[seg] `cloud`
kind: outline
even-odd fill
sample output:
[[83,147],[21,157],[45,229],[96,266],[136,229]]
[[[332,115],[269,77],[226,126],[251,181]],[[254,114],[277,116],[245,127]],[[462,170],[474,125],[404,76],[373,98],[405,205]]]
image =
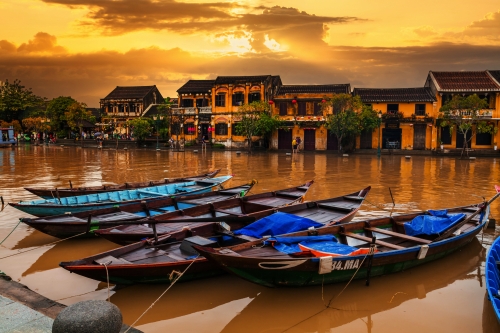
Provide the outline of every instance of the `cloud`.
[[483,20],[475,21],[464,29],[463,35],[468,36],[480,36],[489,38],[495,40],[500,41],[500,11],[496,11],[498,12],[488,13]]
[[[402,47],[361,47],[331,46],[321,43],[316,46],[316,53],[307,50],[308,57],[299,57],[297,46],[291,51],[260,53],[199,55],[178,48],[166,49],[155,47],[132,49],[126,52],[102,51],[87,53],[36,52],[19,51],[13,43],[3,40],[0,44],[0,80],[20,79],[25,86],[30,87],[36,94],[50,98],[61,96],[71,96],[93,107],[117,85],[157,85],[164,96],[174,97],[177,89],[190,79],[212,79],[220,75],[258,75],[267,74],[280,75],[284,84],[307,84],[350,83],[352,87],[418,87],[424,84],[428,71],[500,69],[498,58],[500,46],[485,46],[465,44],[437,43],[428,46]],[[49,50],[57,46],[56,38],[50,38],[52,47],[40,49]],[[36,37],[24,45],[35,44]],[[281,41],[274,39],[281,46]]]
[[19,52],[31,53],[38,52],[47,52],[53,54],[61,53],[65,53],[67,51],[64,47],[56,45],[57,41],[56,37],[44,32],[38,32],[33,39],[28,42],[29,43],[24,43],[17,48],[18,53]]
[[84,7],[90,9],[86,19],[80,23],[84,27],[100,29],[111,35],[118,35],[141,30],[166,30],[183,34],[198,32],[218,32],[228,30],[245,30],[253,32],[263,32],[271,30],[311,24],[325,24],[346,23],[363,20],[356,17],[343,16],[339,17],[312,15],[294,8],[289,8],[276,6],[271,8],[261,6],[253,7],[246,6],[236,2],[186,3],[173,0],[156,1],[148,0],[42,0],[47,3],[63,5],[70,7]]
[[427,26],[423,26],[413,29],[413,32],[419,36],[420,37],[428,37],[437,35],[437,33],[434,29],[433,27]]

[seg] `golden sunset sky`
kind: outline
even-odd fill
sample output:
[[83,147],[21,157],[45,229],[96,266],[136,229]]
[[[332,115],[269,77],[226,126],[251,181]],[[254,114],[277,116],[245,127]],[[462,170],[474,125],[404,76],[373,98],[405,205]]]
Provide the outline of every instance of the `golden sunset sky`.
[[352,87],[423,87],[428,71],[475,70],[500,70],[500,2],[496,0],[465,1],[461,0],[421,0],[417,1],[395,0],[322,1],[316,0],[260,1],[88,0],[0,0],[0,81],[19,79],[36,94],[45,97],[70,96],[93,107],[116,86],[156,85],[164,96],[175,97],[177,89],[190,79],[213,79],[220,75],[280,75],[284,84],[311,84],[350,83]]

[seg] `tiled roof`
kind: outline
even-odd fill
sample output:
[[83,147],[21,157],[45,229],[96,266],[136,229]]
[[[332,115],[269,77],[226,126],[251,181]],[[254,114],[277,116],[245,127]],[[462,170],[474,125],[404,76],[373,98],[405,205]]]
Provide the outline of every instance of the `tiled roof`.
[[177,90],[178,93],[204,93],[211,92],[211,90],[215,82],[215,80],[189,80],[189,81],[185,83],[182,87]]
[[500,70],[490,70],[488,71],[491,76],[496,80],[496,82],[500,84]]
[[430,74],[435,84],[438,91],[500,91],[500,86],[492,80],[492,78],[488,75],[486,71],[472,71],[450,72],[437,72],[431,71]]
[[280,86],[276,94],[277,96],[281,95],[290,94],[318,93],[323,94],[332,93],[336,94],[340,93],[344,93],[346,94],[350,93],[350,84],[330,84],[326,85],[284,85]]
[[271,78],[271,75],[259,75],[257,76],[218,76],[215,81],[215,84],[234,84],[238,83],[255,82],[264,82],[270,78]]
[[358,95],[364,103],[389,102],[434,102],[435,98],[432,94],[429,88],[425,87],[420,88],[390,88],[382,89],[360,88],[355,88],[353,92],[354,95]]
[[104,99],[125,99],[140,98],[144,98],[150,91],[157,86],[151,86],[117,86],[111,93],[107,95]]

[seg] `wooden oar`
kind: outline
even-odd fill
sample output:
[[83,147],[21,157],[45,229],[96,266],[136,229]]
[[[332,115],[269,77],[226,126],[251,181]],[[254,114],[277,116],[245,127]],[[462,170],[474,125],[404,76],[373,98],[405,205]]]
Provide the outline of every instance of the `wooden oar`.
[[495,186],[495,190],[498,192],[488,201],[483,203],[483,207],[482,208],[477,210],[472,214],[462,221],[455,225],[450,228],[432,241],[436,242],[444,239],[448,237],[464,225],[472,220],[472,218],[479,214],[479,213],[484,212],[489,205],[500,196],[500,186],[496,185]]

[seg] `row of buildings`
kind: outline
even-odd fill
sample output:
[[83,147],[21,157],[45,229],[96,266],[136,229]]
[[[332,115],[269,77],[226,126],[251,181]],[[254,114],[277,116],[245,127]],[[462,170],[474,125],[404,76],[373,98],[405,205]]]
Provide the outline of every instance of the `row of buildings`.
[[[500,70],[481,71],[440,72],[430,71],[422,87],[408,88],[351,88],[350,84],[300,85],[284,85],[278,75],[240,76],[220,76],[213,80],[190,80],[177,90],[178,95],[169,113],[172,135],[175,140],[198,141],[205,135],[213,142],[232,147],[244,147],[249,143],[234,130],[239,106],[258,100],[269,103],[272,113],[279,116],[284,122],[284,127],[273,134],[270,149],[290,149],[292,138],[299,137],[303,140],[303,150],[338,150],[337,138],[324,128],[326,119],[332,108],[323,107],[327,100],[337,94],[352,94],[360,97],[363,103],[371,105],[381,118],[381,128],[372,132],[363,133],[357,140],[356,148],[363,149],[391,148],[421,150],[441,149],[441,145],[446,149],[463,148],[463,137],[439,126],[437,120],[441,106],[456,94],[467,95],[476,94],[488,101],[489,107],[479,113],[498,127],[500,116]],[[128,120],[138,117],[156,117],[158,113],[157,106],[165,99],[156,86],[139,86],[135,87],[117,87],[107,96],[99,101],[104,121],[112,119],[120,131],[129,131],[123,126]],[[494,134],[478,134],[471,142],[471,149],[495,149],[500,133]],[[254,137],[254,145],[260,138]]]

